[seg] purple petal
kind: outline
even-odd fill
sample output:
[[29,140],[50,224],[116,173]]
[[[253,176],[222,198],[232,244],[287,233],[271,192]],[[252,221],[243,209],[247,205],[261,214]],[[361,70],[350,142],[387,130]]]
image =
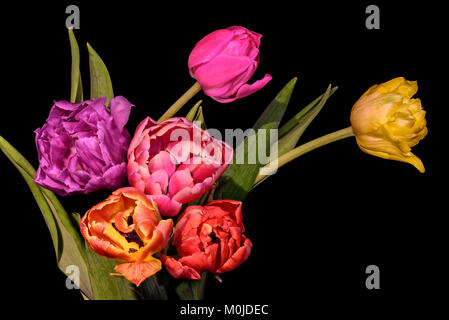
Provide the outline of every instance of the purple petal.
[[117,127],[120,131],[124,128],[129,118],[130,113],[131,111],[131,107],[133,107],[136,105],[131,104],[127,99],[122,96],[118,96],[116,97],[111,99],[109,107],[110,105],[111,114],[114,120]]

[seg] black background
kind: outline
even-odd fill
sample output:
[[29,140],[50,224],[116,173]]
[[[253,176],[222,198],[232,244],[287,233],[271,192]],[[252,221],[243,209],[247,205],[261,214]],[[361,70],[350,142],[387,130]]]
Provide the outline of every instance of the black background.
[[[254,80],[269,72],[274,78],[265,88],[249,97],[227,104],[218,103],[200,93],[207,125],[211,128],[249,128],[283,85],[296,75],[298,82],[285,117],[287,119],[324,91],[329,83],[340,87],[300,140],[304,142],[349,125],[349,113],[354,101],[372,85],[399,76],[418,81],[420,98],[427,113],[429,134],[413,151],[425,163],[426,173],[421,175],[412,165],[372,157],[360,151],[353,139],[347,139],[314,151],[291,163],[250,193],[244,204],[244,221],[248,235],[254,245],[250,259],[236,270],[224,275],[222,285],[210,278],[205,299],[214,302],[256,303],[270,304],[273,314],[301,311],[308,308],[321,313],[331,304],[351,310],[357,306],[365,306],[368,313],[387,304],[395,305],[403,300],[408,304],[416,299],[421,303],[425,297],[438,296],[448,272],[441,260],[448,253],[442,241],[448,227],[442,223],[447,210],[443,205],[445,184],[440,184],[447,145],[443,111],[447,108],[447,87],[443,71],[447,64],[447,52],[443,47],[446,38],[442,8],[431,4],[412,5],[409,1],[395,1],[395,6],[378,1],[330,4],[323,2],[305,5],[301,2],[278,1],[269,5],[258,2],[200,2],[156,4],[138,1],[85,3],[73,1],[46,6],[40,3],[10,6],[2,15],[3,87],[0,124],[0,134],[12,143],[34,166],[38,165],[33,131],[44,124],[54,100],[70,99],[70,50],[65,22],[67,4],[78,4],[81,14],[81,29],[74,31],[81,49],[81,67],[85,97],[89,97],[88,58],[85,43],[89,42],[103,59],[111,75],[115,94],[124,96],[136,105],[127,126],[132,135],[137,124],[146,116],[156,119],[194,82],[187,71],[187,58],[195,43],[211,31],[233,25],[242,25],[263,35],[260,64]],[[78,292],[65,289],[65,276],[58,271],[49,233],[24,181],[4,156],[0,156],[2,172],[2,261],[3,287],[11,298],[44,303],[60,302],[83,304]],[[107,196],[109,192],[99,192],[93,195],[62,198],[67,211],[84,212],[97,202]],[[365,29],[365,9],[368,4],[378,4],[381,15],[381,30]],[[379,265],[381,290],[367,290],[365,268],[371,264]],[[180,114],[185,114],[195,99]]]

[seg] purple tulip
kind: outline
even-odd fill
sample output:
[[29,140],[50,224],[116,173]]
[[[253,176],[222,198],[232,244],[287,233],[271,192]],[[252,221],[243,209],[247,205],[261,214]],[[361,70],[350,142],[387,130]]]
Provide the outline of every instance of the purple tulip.
[[127,176],[126,167],[127,152],[131,138],[125,127],[129,117],[132,104],[123,97],[119,96],[110,100],[110,113],[105,106],[106,98],[85,101],[81,103],[72,103],[65,101],[59,101],[55,103],[44,126],[35,131],[36,135],[35,139],[39,158],[39,167],[34,182],[60,195],[69,195],[79,193],[87,194],[100,189],[107,189],[114,190],[125,184]]

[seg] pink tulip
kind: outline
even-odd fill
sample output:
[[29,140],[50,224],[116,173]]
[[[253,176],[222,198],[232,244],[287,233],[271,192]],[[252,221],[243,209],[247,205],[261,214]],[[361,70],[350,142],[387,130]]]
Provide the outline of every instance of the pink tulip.
[[160,123],[158,123],[148,117],[138,125],[128,151],[128,166],[127,170],[129,183],[134,187],[146,194],[149,199],[156,203],[160,213],[165,216],[174,216],[178,214],[183,204],[191,202],[197,199],[212,187],[228,166],[233,157],[233,149],[225,143],[212,137],[206,132],[185,118],[171,118]]
[[239,26],[233,26],[226,29],[221,29],[211,33],[198,42],[192,51],[189,57],[188,64],[191,76],[196,79],[202,88],[205,94],[217,101],[224,103],[231,102],[237,99],[245,97],[263,88],[272,78],[270,75],[266,74],[263,79],[257,81],[252,84],[246,84],[255,72],[259,63],[259,48],[261,35]]

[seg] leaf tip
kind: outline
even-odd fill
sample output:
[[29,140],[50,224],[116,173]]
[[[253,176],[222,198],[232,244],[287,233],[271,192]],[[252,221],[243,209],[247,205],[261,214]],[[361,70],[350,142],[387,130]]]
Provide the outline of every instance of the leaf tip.
[[298,79],[298,77],[295,77],[291,79],[287,85],[288,86],[295,86]]
[[88,50],[89,54],[94,54],[95,52],[95,51],[91,45],[87,42],[86,43]]

